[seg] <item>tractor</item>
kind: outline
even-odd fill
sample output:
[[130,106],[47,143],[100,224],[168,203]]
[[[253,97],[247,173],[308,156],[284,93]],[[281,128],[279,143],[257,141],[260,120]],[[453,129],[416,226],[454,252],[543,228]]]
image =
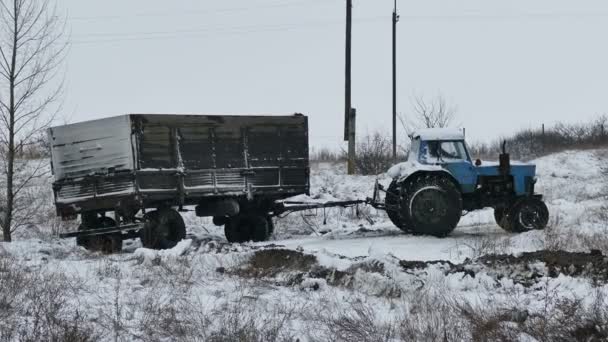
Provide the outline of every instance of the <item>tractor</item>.
[[445,237],[454,230],[463,214],[485,208],[493,208],[496,222],[503,229],[510,232],[522,232],[543,229],[547,226],[549,213],[541,195],[534,193],[536,165],[521,163],[512,163],[504,142],[498,163],[492,162],[472,161],[465,142],[464,130],[444,128],[431,128],[421,130],[412,135],[411,147],[407,161],[394,165],[387,173],[393,179],[387,189],[377,183],[372,203],[375,203],[380,190],[386,192],[383,207],[394,224],[407,233]]

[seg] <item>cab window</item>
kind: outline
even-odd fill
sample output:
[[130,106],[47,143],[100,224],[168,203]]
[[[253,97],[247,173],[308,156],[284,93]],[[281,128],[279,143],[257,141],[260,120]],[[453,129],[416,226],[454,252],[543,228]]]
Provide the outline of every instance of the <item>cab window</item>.
[[460,162],[468,160],[468,156],[463,141],[428,141],[423,147],[421,156],[424,162],[431,163],[439,163]]

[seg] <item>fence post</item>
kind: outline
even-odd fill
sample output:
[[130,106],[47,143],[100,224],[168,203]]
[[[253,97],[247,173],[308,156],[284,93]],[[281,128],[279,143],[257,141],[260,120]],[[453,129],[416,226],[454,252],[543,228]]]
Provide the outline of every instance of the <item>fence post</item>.
[[542,126],[541,143],[542,147],[541,147],[543,155],[545,152],[545,125],[543,122]]

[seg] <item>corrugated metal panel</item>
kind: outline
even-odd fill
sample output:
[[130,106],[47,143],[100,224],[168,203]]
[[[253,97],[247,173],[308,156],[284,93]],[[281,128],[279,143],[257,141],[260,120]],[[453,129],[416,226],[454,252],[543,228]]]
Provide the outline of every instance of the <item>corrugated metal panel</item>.
[[212,128],[208,125],[191,125],[193,126],[181,127],[178,128],[179,136],[179,143],[180,153],[184,168],[191,170],[212,169],[214,168],[214,160],[213,156],[214,152],[212,136]]
[[52,147],[51,151],[55,180],[71,179],[94,174],[103,174],[126,170],[133,170],[133,157],[131,141],[131,127],[128,115],[103,119],[55,127],[48,130],[49,139]]
[[209,170],[208,172],[204,172],[190,173],[184,177],[184,183],[185,187],[189,188],[204,187],[214,187],[213,176],[213,172]]
[[98,195],[101,195],[113,193],[122,193],[130,191],[128,190],[134,191],[134,183],[133,179],[129,177],[130,178],[115,178],[99,180],[96,185],[96,191]]
[[234,125],[236,126],[219,126],[214,129],[215,141],[214,140],[215,156],[215,166],[219,169],[227,168],[228,169],[245,167],[245,163],[244,144],[241,129],[242,131],[242,126]]
[[235,188],[233,187],[245,188],[245,177],[242,175],[241,170],[218,170],[216,174],[216,178],[217,188],[226,187]]
[[139,148],[139,161],[141,169],[150,169],[173,168],[177,166],[177,162],[174,155],[174,149],[171,137],[171,131],[169,127],[155,124],[143,125]]
[[273,125],[250,126],[247,132],[248,159],[250,167],[261,167],[276,166],[280,165],[280,160],[282,156],[282,146],[279,126]]
[[308,173],[306,169],[298,168],[286,168],[282,170],[282,183],[285,185],[306,185],[308,178]]
[[262,186],[279,186],[279,168],[276,169],[255,169],[255,174],[249,178],[249,180],[253,186],[261,187]]
[[142,190],[177,190],[177,179],[175,175],[169,174],[164,174],[155,173],[151,174],[138,174],[137,178],[139,186]]
[[94,192],[94,184],[90,182],[85,183],[83,182],[72,184],[63,184],[57,193],[58,199],[83,198],[88,197],[93,197],[95,193]]

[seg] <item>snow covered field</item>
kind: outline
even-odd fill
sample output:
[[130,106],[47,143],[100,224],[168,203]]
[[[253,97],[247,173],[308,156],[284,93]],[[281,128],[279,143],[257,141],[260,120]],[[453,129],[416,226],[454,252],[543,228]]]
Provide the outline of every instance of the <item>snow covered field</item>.
[[[41,221],[17,232],[17,242],[0,244],[0,340],[137,341],[354,341],[447,340],[596,341],[608,339],[608,247],[606,165],[608,150],[568,151],[536,160],[538,177],[537,191],[544,194],[552,217],[547,230],[512,235],[496,226],[491,209],[467,214],[452,235],[444,239],[406,235],[392,225],[384,213],[368,207],[320,210],[293,214],[275,221],[275,240],[263,243],[227,244],[221,227],[215,227],[209,220],[186,215],[189,237],[171,250],[157,251],[140,248],[139,241],[126,241],[122,254],[104,255],[89,252],[75,245],[74,239],[60,240],[51,236],[61,225],[52,219],[52,208],[41,209]],[[370,197],[375,177],[345,176],[343,166],[323,164],[312,167],[311,196],[316,201],[358,199]],[[49,183],[37,185],[50,192]]]

